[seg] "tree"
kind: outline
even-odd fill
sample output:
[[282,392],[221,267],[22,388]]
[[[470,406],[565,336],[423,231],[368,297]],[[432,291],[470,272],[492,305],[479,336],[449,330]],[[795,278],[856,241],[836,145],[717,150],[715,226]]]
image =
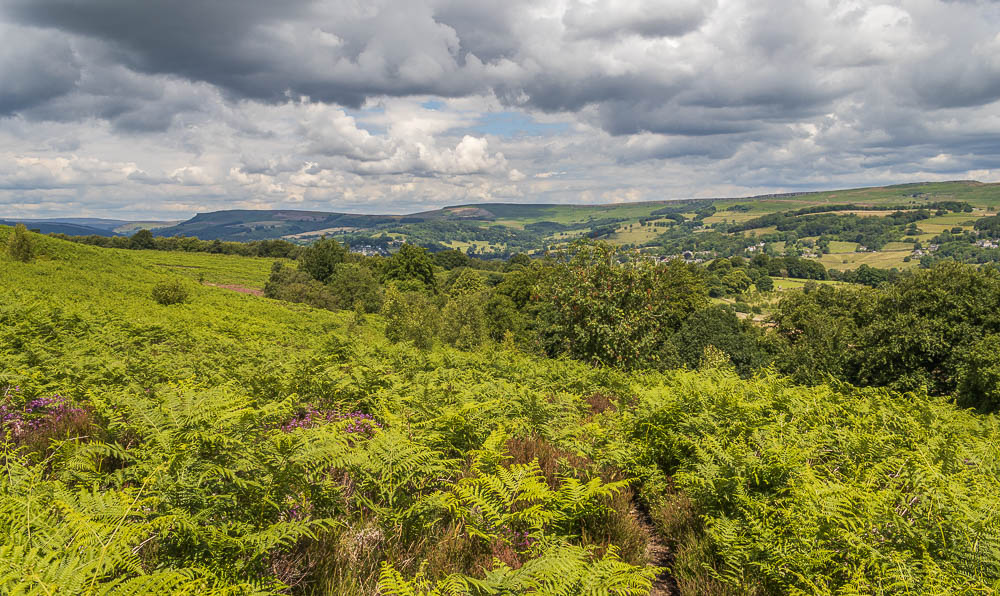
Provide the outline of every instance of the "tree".
[[334,272],[336,266],[344,261],[347,255],[347,249],[335,240],[324,236],[302,251],[300,269],[306,272],[314,279],[321,282],[326,282]]
[[431,349],[440,323],[440,315],[437,308],[427,296],[419,292],[401,292],[395,284],[390,284],[386,290],[381,313],[385,320],[385,335],[391,342],[410,341],[419,349]]
[[768,363],[772,354],[770,347],[765,341],[763,332],[748,321],[742,320],[726,307],[712,306],[692,313],[671,340],[682,362],[693,368],[698,366],[704,356],[706,348],[712,346],[726,355],[740,375],[748,376]]
[[772,278],[765,274],[758,278],[754,285],[758,291],[763,292],[768,292],[774,289],[774,283]]
[[485,313],[486,293],[482,291],[466,291],[452,294],[442,314],[442,339],[457,348],[466,350],[473,349],[485,341],[488,335]]
[[813,383],[822,382],[829,375],[848,381],[856,379],[858,352],[856,345],[860,328],[871,321],[875,292],[866,288],[840,288],[820,285],[815,291],[790,293],[782,299],[772,313],[775,330],[784,343],[783,352],[778,362],[779,368],[798,382]]
[[8,240],[8,254],[14,260],[27,263],[33,259],[34,255],[34,250],[29,232],[24,225],[19,223],[15,226],[13,231]]
[[338,304],[338,300],[327,286],[317,281],[302,270],[286,266],[277,260],[272,267],[271,273],[264,289],[264,296],[271,298],[293,302],[305,303],[314,307],[335,310]]
[[421,282],[429,290],[436,291],[436,286],[433,265],[424,248],[407,243],[401,246],[400,250],[390,257],[385,265],[384,276],[386,280],[396,280],[400,281],[415,280]]
[[974,408],[983,413],[1000,411],[1000,334],[990,334],[974,344],[964,353],[959,366],[957,401],[959,405]]
[[448,292],[450,296],[454,297],[481,292],[485,290],[485,285],[481,276],[473,270],[468,268],[464,268],[460,270],[458,275],[450,285]]
[[432,257],[433,263],[448,271],[461,267],[468,266],[472,259],[467,255],[458,250],[450,249],[434,253]]
[[531,259],[527,254],[519,253],[510,257],[503,267],[504,271],[510,271],[514,270],[518,267],[527,267],[531,265]]
[[616,247],[606,243],[576,243],[559,264],[550,269],[538,287],[540,338],[546,351],[552,355],[564,353],[581,360],[631,369],[656,364],[662,347],[689,314],[707,302],[705,286],[701,277],[692,267],[677,259],[664,264],[642,257],[620,261]]
[[957,389],[957,379],[969,349],[987,335],[1000,332],[1000,272],[992,269],[978,269],[972,266],[946,262],[899,280],[878,293],[870,324],[861,329],[856,348],[860,356],[857,384],[887,386],[900,390],[913,390],[924,386],[934,395],[952,394]]
[[382,289],[376,277],[368,267],[358,263],[341,263],[335,266],[333,274],[329,277],[326,283],[332,293],[336,297],[338,306],[343,310],[354,308],[356,304],[360,303],[365,313],[378,313],[382,303]]
[[142,250],[155,249],[155,240],[151,231],[147,229],[140,229],[131,236],[129,240],[129,248],[133,250]]
[[740,295],[746,292],[752,284],[751,279],[743,269],[734,269],[722,277],[721,283],[727,288],[728,293],[736,295]]

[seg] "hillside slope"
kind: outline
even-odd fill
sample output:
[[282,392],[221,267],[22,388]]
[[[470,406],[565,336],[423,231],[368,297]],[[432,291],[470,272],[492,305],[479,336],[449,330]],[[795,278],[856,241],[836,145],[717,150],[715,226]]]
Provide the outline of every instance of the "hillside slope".
[[[461,205],[407,215],[369,215],[287,210],[234,210],[199,214],[184,223],[156,229],[157,236],[196,236],[205,240],[230,240],[241,241],[283,238],[305,243],[326,234],[357,246],[374,245],[384,252],[404,241],[440,250],[448,248],[502,256],[519,252],[536,253],[582,237],[598,237],[617,244],[639,247],[654,254],[675,251],[677,232],[683,228],[684,235],[735,224],[777,212],[831,206],[854,205],[861,216],[870,216],[885,212],[866,213],[865,208],[882,209],[892,205],[911,209],[944,201],[967,202],[975,208],[974,215],[960,219],[934,219],[922,240],[927,241],[937,232],[986,216],[1000,207],[1000,184],[959,181],[736,198],[698,199],[603,205],[562,205],[491,203]],[[823,264],[849,270],[862,264],[904,267],[904,247],[894,246],[880,257],[829,257]],[[751,231],[761,236],[775,231],[765,226]]]
[[[22,264],[0,255],[5,294],[0,306],[0,450],[0,592],[82,592],[90,587],[144,593],[294,593],[298,594],[573,593],[648,594],[662,572],[649,564],[667,562],[672,585],[682,594],[773,593],[989,593],[1000,588],[1000,426],[995,416],[980,416],[924,395],[824,386],[802,388],[770,373],[742,381],[720,362],[700,372],[634,373],[541,358],[499,344],[468,353],[440,346],[427,351],[385,340],[379,317],[323,311],[188,282],[192,295],[187,303],[163,306],[150,298],[155,283],[182,278],[176,267],[149,267],[156,254],[94,248],[34,235],[38,259]],[[195,255],[208,283],[236,273],[253,277],[265,261],[237,265],[229,255]],[[652,543],[669,545],[669,560],[651,559]],[[642,523],[634,507],[648,512],[650,523]],[[0,246],[11,231],[0,226]]]

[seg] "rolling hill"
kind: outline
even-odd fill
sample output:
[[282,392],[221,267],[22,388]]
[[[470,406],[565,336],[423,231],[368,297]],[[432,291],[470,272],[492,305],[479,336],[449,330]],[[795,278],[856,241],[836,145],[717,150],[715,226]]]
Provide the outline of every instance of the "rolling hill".
[[[598,238],[657,254],[676,254],[684,250],[718,252],[719,238],[767,237],[778,252],[788,249],[785,236],[761,217],[794,211],[812,216],[828,205],[832,213],[857,218],[881,217],[899,209],[907,213],[946,203],[970,204],[972,212],[931,213],[921,221],[916,240],[926,243],[945,230],[971,230],[975,221],[993,213],[1000,205],[1000,184],[958,181],[841,190],[764,195],[742,198],[715,198],[595,205],[485,203],[460,205],[405,215],[381,215],[289,210],[230,210],[199,214],[189,220],[153,231],[159,236],[195,236],[205,240],[246,241],[282,238],[303,244],[326,234],[353,245],[380,244],[386,247],[406,241],[438,250],[449,248],[497,256],[519,252],[532,253],[559,246],[580,237]],[[865,264],[876,266],[907,266],[904,258],[914,252],[914,246],[892,242],[864,251],[864,239],[842,234],[834,239],[836,245],[821,256],[826,266],[849,269]],[[714,238],[711,248],[703,250],[704,240]],[[819,237],[805,236],[805,248]],[[741,252],[744,246],[725,249]]]

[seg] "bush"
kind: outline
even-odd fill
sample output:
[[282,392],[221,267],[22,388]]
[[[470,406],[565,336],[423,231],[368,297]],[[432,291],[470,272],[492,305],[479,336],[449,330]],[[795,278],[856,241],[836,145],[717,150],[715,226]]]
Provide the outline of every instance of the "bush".
[[25,263],[31,261],[34,255],[33,247],[29,233],[24,224],[17,224],[8,241],[8,254],[12,259]]
[[338,300],[327,286],[317,281],[309,274],[303,271],[285,266],[279,262],[274,263],[269,279],[264,288],[264,295],[269,298],[307,304],[314,307],[332,310],[337,308]]
[[170,305],[185,302],[189,296],[189,292],[186,286],[179,280],[170,280],[157,283],[153,288],[152,292],[152,296],[155,301],[162,305]]
[[410,341],[420,349],[431,349],[440,323],[440,314],[431,299],[421,292],[402,292],[393,284],[387,288],[381,312],[385,320],[385,335],[391,342]]

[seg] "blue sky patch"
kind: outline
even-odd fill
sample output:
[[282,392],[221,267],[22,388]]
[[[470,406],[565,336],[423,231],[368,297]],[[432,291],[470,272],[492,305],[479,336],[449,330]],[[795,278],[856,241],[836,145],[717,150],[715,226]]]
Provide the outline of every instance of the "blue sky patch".
[[507,111],[483,114],[476,125],[472,126],[471,130],[479,133],[505,137],[526,136],[546,136],[558,134],[566,131],[569,127],[569,123],[539,123],[529,116],[520,112]]

